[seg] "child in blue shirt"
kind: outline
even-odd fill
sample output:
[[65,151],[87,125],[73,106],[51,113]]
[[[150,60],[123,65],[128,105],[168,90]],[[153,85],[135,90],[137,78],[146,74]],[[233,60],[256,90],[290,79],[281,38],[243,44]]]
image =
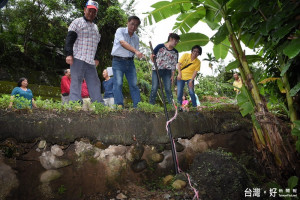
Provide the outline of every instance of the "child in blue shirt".
[[108,71],[105,69],[104,68],[103,75],[103,76],[105,80],[102,82],[104,90],[104,95],[103,99],[104,101],[104,105],[108,106],[112,108],[113,108],[114,103],[113,86],[113,78],[110,78],[110,76],[108,76]]

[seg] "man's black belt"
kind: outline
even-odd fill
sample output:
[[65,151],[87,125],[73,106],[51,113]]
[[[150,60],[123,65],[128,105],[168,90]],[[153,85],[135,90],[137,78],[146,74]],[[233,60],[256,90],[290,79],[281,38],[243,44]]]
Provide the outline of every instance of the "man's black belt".
[[133,60],[134,57],[124,57],[114,56],[112,57],[124,60]]
[[69,93],[62,93],[62,96],[69,96]]

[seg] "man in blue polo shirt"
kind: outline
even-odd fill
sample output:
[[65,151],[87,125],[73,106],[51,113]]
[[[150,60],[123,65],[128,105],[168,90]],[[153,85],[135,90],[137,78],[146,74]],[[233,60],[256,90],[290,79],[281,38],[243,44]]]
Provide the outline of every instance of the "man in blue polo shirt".
[[76,19],[72,22],[68,29],[68,36],[67,34],[65,49],[67,57],[66,58],[66,63],[70,64],[71,74],[72,79],[70,89],[70,101],[82,101],[81,92],[81,87],[83,79],[87,80],[86,81],[92,103],[96,101],[103,103],[101,92],[101,84],[97,72],[96,67],[99,63],[99,59],[96,58],[97,54],[98,44],[100,41],[100,36],[97,25],[93,23],[98,11],[98,3],[94,1],[89,0],[86,4],[84,11],[84,16]]
[[135,54],[138,58],[142,58],[144,56],[139,50],[139,39],[135,32],[140,24],[140,19],[136,16],[132,16],[128,18],[127,27],[118,28],[115,34],[115,37],[113,47],[111,54],[113,57],[112,63],[113,75],[114,73],[113,89],[115,104],[123,107],[124,104],[122,90],[124,73],[129,85],[130,92],[134,107],[137,107],[138,102],[140,102],[140,93],[139,89],[137,85],[137,77],[136,70],[133,59]]

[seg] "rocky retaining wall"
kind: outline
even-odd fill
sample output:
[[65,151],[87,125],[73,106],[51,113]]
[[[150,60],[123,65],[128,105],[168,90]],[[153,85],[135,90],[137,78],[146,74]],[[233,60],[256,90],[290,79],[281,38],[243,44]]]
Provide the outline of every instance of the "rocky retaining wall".
[[[153,179],[159,175],[174,174],[174,165],[168,137],[165,128],[165,116],[161,114],[152,114],[135,111],[115,113],[102,117],[85,112],[74,113],[70,112],[62,113],[56,113],[38,110],[28,113],[1,111],[0,122],[0,199],[27,199],[85,199],[95,194],[102,195],[105,200],[110,192],[129,181],[138,183],[146,179]],[[242,117],[236,109],[229,111],[215,111],[180,113],[171,126],[173,135],[176,139],[176,149],[181,169],[187,170],[192,163],[195,156],[202,152],[212,149],[222,148],[226,151],[237,153],[248,152],[252,150],[251,133],[251,124],[249,120]]]

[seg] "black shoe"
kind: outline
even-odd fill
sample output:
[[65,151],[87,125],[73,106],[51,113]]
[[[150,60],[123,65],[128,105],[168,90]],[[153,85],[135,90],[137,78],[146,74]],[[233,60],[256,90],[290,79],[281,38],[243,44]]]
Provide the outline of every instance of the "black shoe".
[[183,112],[183,111],[182,107],[180,107],[178,108],[179,112]]

